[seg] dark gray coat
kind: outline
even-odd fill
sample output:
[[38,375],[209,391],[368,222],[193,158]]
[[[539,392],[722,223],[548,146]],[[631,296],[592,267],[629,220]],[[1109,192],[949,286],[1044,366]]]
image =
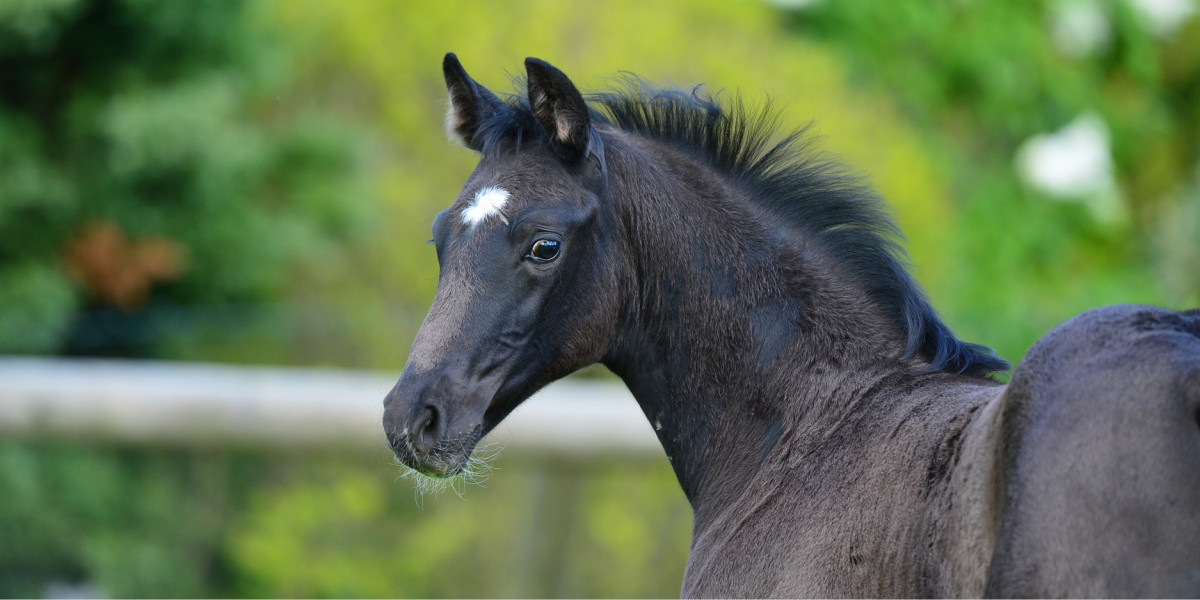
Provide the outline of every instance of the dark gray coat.
[[483,157],[457,199],[433,221],[440,271],[438,291],[398,383],[385,400],[384,430],[398,458],[421,474],[445,478],[463,470],[477,441],[540,386],[599,361],[625,381],[653,425],[695,513],[693,546],[682,590],[684,596],[1200,596],[1200,313],[1127,306],[1090,311],[1057,328],[1032,348],[1006,387],[987,376],[1008,366],[985,347],[959,340],[938,316],[906,269],[893,224],[873,193],[807,149],[799,132],[772,143],[771,118],[699,95],[640,87],[595,97],[590,107],[564,73],[537,59],[527,59],[528,94],[503,101],[471,79],[451,54],[443,66],[451,101],[447,131]]

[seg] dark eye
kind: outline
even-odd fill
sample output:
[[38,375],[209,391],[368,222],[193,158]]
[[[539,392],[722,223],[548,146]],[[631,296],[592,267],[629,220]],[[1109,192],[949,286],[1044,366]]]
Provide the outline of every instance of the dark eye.
[[537,261],[542,262],[548,262],[553,260],[558,256],[560,248],[560,244],[557,240],[547,239],[536,240],[529,251],[528,256]]

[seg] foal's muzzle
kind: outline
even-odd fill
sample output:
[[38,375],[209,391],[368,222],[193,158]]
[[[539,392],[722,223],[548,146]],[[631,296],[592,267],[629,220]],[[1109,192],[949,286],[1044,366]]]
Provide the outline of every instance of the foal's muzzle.
[[408,466],[424,474],[434,476],[453,476],[464,468],[474,448],[483,434],[482,418],[487,402],[481,395],[444,377],[427,378],[415,377],[406,372],[384,399],[383,425],[388,443],[398,459]]

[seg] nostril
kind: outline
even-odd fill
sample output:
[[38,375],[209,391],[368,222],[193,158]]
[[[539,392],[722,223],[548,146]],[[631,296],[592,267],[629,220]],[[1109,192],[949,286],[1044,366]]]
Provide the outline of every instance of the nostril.
[[415,442],[421,446],[423,450],[427,451],[431,450],[437,445],[439,436],[437,431],[440,427],[440,414],[436,407],[429,405],[425,405],[423,414],[418,422],[416,429],[416,438]]

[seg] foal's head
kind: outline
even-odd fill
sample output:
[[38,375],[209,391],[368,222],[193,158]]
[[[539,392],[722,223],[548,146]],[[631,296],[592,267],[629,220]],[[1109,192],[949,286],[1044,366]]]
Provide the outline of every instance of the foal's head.
[[454,203],[436,216],[432,231],[441,270],[435,299],[415,339],[404,373],[386,398],[384,424],[390,446],[405,464],[427,475],[453,476],[464,467],[476,443],[523,400],[545,384],[600,359],[614,328],[618,305],[613,274],[602,268],[613,231],[600,207],[605,193],[604,151],[581,94],[562,72],[538,59],[527,59],[528,111],[508,105],[469,77],[453,54],[446,55],[443,67],[450,98],[447,129],[452,138],[483,155]]

